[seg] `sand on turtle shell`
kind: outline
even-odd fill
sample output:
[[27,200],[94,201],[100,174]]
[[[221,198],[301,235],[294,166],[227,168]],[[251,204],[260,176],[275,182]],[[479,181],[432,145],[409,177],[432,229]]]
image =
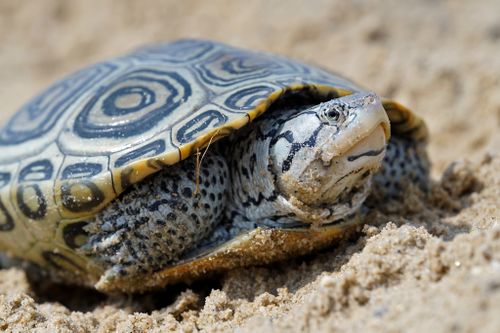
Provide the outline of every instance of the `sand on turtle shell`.
[[371,213],[364,228],[357,236],[319,253],[270,266],[239,269],[185,286],[172,286],[161,292],[129,297],[123,296],[108,297],[87,289],[43,283],[35,285],[29,282],[23,270],[18,268],[0,269],[0,330],[50,332],[234,331],[419,332],[500,332],[500,73],[500,3],[496,1],[327,1],[78,1],[0,1],[0,120],[4,120],[39,90],[71,71],[96,61],[128,51],[142,44],[185,37],[211,38],[239,46],[283,54],[339,72],[380,94],[400,101],[424,117],[431,132],[429,147],[434,182],[428,196],[412,188],[403,202],[389,202]]

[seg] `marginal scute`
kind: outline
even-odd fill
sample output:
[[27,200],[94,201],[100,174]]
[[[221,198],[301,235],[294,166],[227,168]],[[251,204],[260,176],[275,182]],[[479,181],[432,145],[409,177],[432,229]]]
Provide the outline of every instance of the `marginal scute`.
[[38,220],[42,219],[46,216],[47,210],[47,200],[39,185],[37,184],[21,184],[17,189],[16,195],[18,206],[21,212],[29,219]]
[[64,241],[67,246],[72,249],[76,249],[80,247],[86,243],[89,235],[85,228],[89,224],[83,220],[78,222],[71,222],[61,227]]
[[96,175],[88,178],[82,178],[58,180],[55,181],[54,196],[56,200],[59,213],[62,218],[75,218],[86,217],[94,214],[108,204],[117,195],[109,182],[107,173],[100,173]]
[[383,106],[387,113],[391,123],[391,132],[395,135],[399,135],[404,136],[411,140],[421,141],[425,142],[428,138],[428,130],[426,124],[419,116],[400,104],[391,100],[383,99]]
[[75,213],[82,212],[90,212],[104,202],[105,196],[97,184],[89,180],[84,179],[76,182],[68,181],[63,183],[60,188],[62,201],[63,206],[68,210]]
[[220,112],[216,107],[212,107],[212,108],[197,114],[186,122],[177,130],[176,135],[176,139],[179,144],[186,144],[191,142],[197,137],[199,133],[210,127],[215,128],[225,124],[227,120],[227,116]]
[[61,179],[65,180],[70,179],[82,179],[89,178],[98,174],[102,171],[103,168],[101,164],[90,162],[77,162],[77,163],[69,165],[64,168],[62,172]]
[[42,159],[31,163],[21,169],[18,179],[19,182],[32,181],[41,181],[48,180],[52,178],[54,168],[50,160],[46,159]]
[[115,160],[114,165],[115,168],[118,168],[128,164],[133,161],[150,157],[160,155],[166,150],[165,142],[162,138],[147,144],[134,149],[134,150],[127,152]]
[[27,218],[37,220],[45,218],[47,211],[47,202],[46,195],[42,191],[39,182],[48,181],[53,177],[54,168],[52,162],[47,159],[42,159],[30,163],[22,168],[19,173],[18,180],[19,186],[17,187],[16,196],[19,209]]

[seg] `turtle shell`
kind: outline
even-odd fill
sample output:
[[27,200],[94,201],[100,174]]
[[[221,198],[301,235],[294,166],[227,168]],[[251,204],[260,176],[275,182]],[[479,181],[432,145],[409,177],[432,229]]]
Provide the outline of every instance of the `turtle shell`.
[[[96,282],[103,270],[75,250],[87,240],[85,229],[86,221],[102,209],[128,187],[166,166],[179,162],[214,140],[225,136],[247,124],[267,110],[272,103],[286,96],[308,97],[319,102],[364,90],[348,80],[321,69],[274,55],[244,50],[206,40],[180,40],[175,42],[143,48],[124,56],[87,67],[55,83],[19,110],[0,130],[0,249],[44,266],[72,272],[86,281]],[[422,120],[397,103],[385,99],[383,103],[391,122],[393,135],[403,135],[413,140],[425,140],[427,133]],[[173,273],[161,273],[181,276],[182,269]],[[184,269],[193,270],[192,264]],[[193,265],[203,265],[199,260]]]

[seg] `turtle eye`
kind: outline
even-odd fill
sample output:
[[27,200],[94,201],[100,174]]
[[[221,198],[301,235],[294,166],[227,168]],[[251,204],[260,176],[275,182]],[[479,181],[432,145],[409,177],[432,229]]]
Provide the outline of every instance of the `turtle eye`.
[[326,112],[327,117],[332,121],[333,121],[337,122],[339,119],[341,115],[339,111],[335,108],[332,108]]
[[333,105],[328,108],[324,113],[329,123],[333,123],[337,124],[343,122],[345,118],[344,108],[341,106],[337,105]]
[[321,104],[319,115],[323,122],[328,123],[332,125],[335,125],[344,121],[345,115],[345,106],[335,101],[331,101],[323,104]]

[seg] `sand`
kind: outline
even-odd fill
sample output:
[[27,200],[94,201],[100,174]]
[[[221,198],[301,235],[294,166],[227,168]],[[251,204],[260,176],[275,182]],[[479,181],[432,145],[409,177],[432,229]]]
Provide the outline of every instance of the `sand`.
[[415,332],[500,332],[500,146],[500,3],[496,1],[251,1],[5,1],[0,2],[0,119],[5,119],[39,90],[71,71],[104,58],[120,54],[145,43],[188,37],[210,38],[240,46],[283,54],[339,72],[381,95],[391,97],[412,108],[426,120],[431,134],[429,149],[434,180],[428,195],[411,189],[403,202],[389,202],[371,213],[362,231],[354,237],[319,253],[269,266],[239,269],[188,285],[172,286],[161,292],[134,296],[105,296],[91,290],[70,286],[30,283],[22,269],[0,269],[0,330],[50,332],[234,331]]

